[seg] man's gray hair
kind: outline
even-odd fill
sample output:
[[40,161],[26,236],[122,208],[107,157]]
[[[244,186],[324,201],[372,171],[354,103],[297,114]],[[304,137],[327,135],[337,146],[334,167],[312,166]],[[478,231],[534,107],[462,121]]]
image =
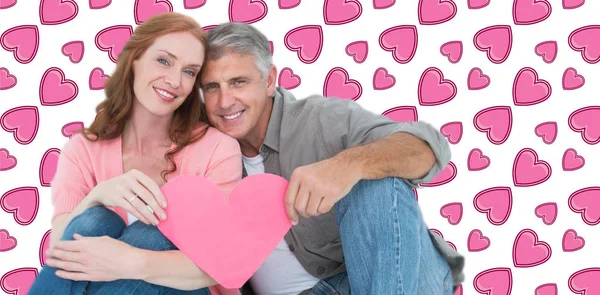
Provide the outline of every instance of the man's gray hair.
[[207,45],[206,56],[208,60],[216,60],[227,54],[233,53],[243,55],[250,55],[254,57],[256,66],[265,80],[268,75],[268,72],[273,62],[269,42],[266,36],[250,24],[238,22],[230,22],[221,24],[207,32]]

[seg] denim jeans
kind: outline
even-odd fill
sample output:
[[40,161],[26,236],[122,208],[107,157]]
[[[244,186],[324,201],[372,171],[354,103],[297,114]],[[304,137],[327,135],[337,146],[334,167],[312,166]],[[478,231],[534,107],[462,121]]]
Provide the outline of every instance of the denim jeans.
[[387,178],[379,180],[361,180],[353,188],[350,193],[335,204],[334,208],[340,231],[346,266],[346,272],[321,280],[315,287],[302,293],[308,295],[387,294],[410,295],[453,295],[453,280],[450,267],[435,247],[431,239],[428,228],[424,221],[413,191],[401,178]]
[[[73,234],[77,233],[83,236],[108,236],[122,241],[134,247],[149,250],[160,251],[173,250],[177,249],[156,227],[137,221],[127,226],[121,217],[113,211],[103,207],[92,207],[72,219],[65,230],[61,240],[73,240]],[[205,295],[210,294],[208,288],[190,291],[185,291],[157,285],[140,280],[124,279],[106,282],[71,281],[59,277],[55,275],[56,268],[45,265],[39,273],[28,294],[33,295],[43,294],[48,295],[78,295],[83,294],[92,295],[137,294],[160,295]]]

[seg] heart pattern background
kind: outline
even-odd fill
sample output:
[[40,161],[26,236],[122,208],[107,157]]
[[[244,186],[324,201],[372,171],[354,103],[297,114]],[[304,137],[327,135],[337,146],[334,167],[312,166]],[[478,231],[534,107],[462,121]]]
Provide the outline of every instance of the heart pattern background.
[[280,0],[150,0],[122,1],[100,0],[42,0],[39,4],[22,0],[3,0],[0,7],[0,200],[0,288],[4,293],[24,295],[43,263],[52,211],[49,186],[60,150],[73,131],[92,122],[95,107],[103,98],[103,85],[115,66],[115,59],[134,28],[156,12],[175,11],[193,16],[206,28],[229,20],[252,23],[270,39],[275,63],[281,72],[278,82],[301,98],[316,93],[354,100],[369,110],[399,121],[425,120],[439,129],[452,145],[452,163],[418,193],[418,199],[428,225],[466,256],[466,280],[455,294],[509,295],[600,294],[600,269],[592,258],[600,242],[600,183],[595,176],[600,174],[600,99],[600,70],[600,22],[594,12],[600,11],[600,2],[588,0],[329,0],[322,1]]

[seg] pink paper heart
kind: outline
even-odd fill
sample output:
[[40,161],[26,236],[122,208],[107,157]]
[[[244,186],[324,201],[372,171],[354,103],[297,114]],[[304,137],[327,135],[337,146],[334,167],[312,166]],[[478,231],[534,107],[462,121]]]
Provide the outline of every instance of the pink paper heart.
[[107,52],[109,55],[110,60],[116,63],[118,57],[124,46],[130,37],[133,33],[133,28],[129,25],[117,25],[115,26],[108,27],[98,32],[95,38],[95,42],[96,46],[99,50]]
[[477,211],[481,213],[485,213],[489,222],[494,225],[498,226],[504,224],[508,219],[510,215],[512,207],[512,190],[508,187],[492,187],[479,192],[474,198],[474,206]]
[[547,225],[552,225],[555,221],[557,217],[558,209],[557,204],[553,202],[549,202],[551,203],[544,203],[537,206],[534,211],[536,216],[539,218],[542,218],[543,223]]
[[136,0],[134,6],[134,18],[137,25],[141,24],[148,19],[155,15],[173,11],[173,7],[169,0]]
[[513,20],[515,24],[520,25],[530,25],[534,24],[539,23],[545,20],[551,15],[552,9],[551,5],[545,0],[514,0],[513,5]]
[[585,0],[563,0],[562,3],[564,9],[573,9],[578,8],[584,5],[585,4]]
[[588,63],[593,64],[600,62],[600,25],[591,25],[587,26],[581,27],[573,31],[568,37],[568,41],[570,48],[577,52],[581,52],[581,55],[584,61]]
[[536,232],[530,229],[525,229],[520,231],[515,239],[513,246],[513,264],[517,267],[521,268],[538,266],[544,263],[550,259],[552,252],[550,245],[546,242],[540,241]]
[[583,237],[578,236],[576,231],[572,229],[568,229],[564,234],[563,236],[562,243],[562,247],[564,252],[573,252],[582,249],[585,245],[585,241]]
[[5,293],[13,295],[26,295],[36,278],[38,274],[38,269],[36,268],[25,267],[12,270],[4,274],[0,279],[0,287]]
[[418,112],[415,106],[400,106],[399,107],[395,107],[387,110],[382,113],[382,115],[387,117],[397,122],[413,122],[418,121]]
[[462,203],[458,202],[453,202],[455,203],[450,203],[445,205],[441,207],[440,211],[440,215],[448,220],[448,221],[451,225],[455,225],[459,224],[462,218],[463,214],[463,210]]
[[232,22],[243,22],[251,24],[257,22],[261,20],[266,16],[268,12],[268,8],[266,4],[263,0],[230,0],[229,9],[229,20]]
[[591,295],[600,294],[600,268],[597,267],[582,269],[572,274],[569,278],[568,282],[569,288],[573,293],[581,295]]
[[586,187],[578,190],[571,194],[568,201],[570,210],[576,213],[580,214],[582,218],[585,223],[591,226],[600,224],[600,187],[596,186]]
[[548,144],[552,144],[556,140],[558,129],[557,123],[555,122],[546,122],[538,124],[535,128],[535,132],[536,136],[541,137],[544,143]]
[[520,69],[515,77],[513,85],[513,101],[516,106],[532,106],[546,101],[552,95],[552,86],[546,81],[538,78],[537,70],[527,67]]
[[89,0],[89,5],[90,9],[94,10],[95,9],[101,9],[107,7],[111,4],[112,0]]
[[104,73],[102,69],[98,67],[95,67],[90,73],[89,80],[88,82],[90,90],[99,90],[104,89],[105,84],[111,76],[104,74]]
[[388,89],[394,86],[396,82],[396,81],[395,77],[391,74],[388,73],[387,69],[383,68],[384,67],[379,67],[375,72],[373,76],[373,86],[374,90],[383,90]]
[[468,0],[467,3],[469,9],[480,9],[485,7],[489,5],[490,4],[490,0]]
[[5,229],[0,229],[0,252],[5,252],[9,251],[13,249],[17,246],[17,239],[9,234],[9,232]]
[[570,67],[568,68],[567,68],[563,74],[562,81],[562,85],[564,90],[574,90],[582,87],[585,83],[585,79],[582,75],[578,74],[576,69]]
[[68,57],[69,57],[70,61],[75,64],[79,63],[82,59],[84,54],[84,45],[83,41],[72,41],[63,45],[63,46],[61,50],[62,54]]
[[301,2],[301,0],[280,0],[278,1],[279,9],[289,9],[297,7]]
[[457,175],[457,168],[455,164],[451,161],[450,161],[446,167],[430,181],[426,183],[422,183],[421,186],[426,187],[431,187],[440,186],[448,183],[455,179]]
[[476,275],[474,279],[474,287],[477,292],[481,294],[492,295],[510,295],[512,291],[512,285],[513,281],[511,269],[509,268],[491,268],[483,271]]
[[473,123],[476,129],[481,132],[485,132],[489,141],[494,144],[499,145],[503,144],[509,138],[512,128],[512,112],[510,107],[506,106],[494,106],[492,107],[486,108],[478,112],[474,117]]
[[343,99],[347,99],[356,101],[361,97],[362,93],[362,88],[361,84],[357,81],[349,78],[348,72],[344,68],[336,67],[329,71],[324,81],[323,96],[328,97],[337,97]]
[[8,150],[4,148],[0,148],[0,171],[5,171],[9,170],[13,168],[17,165],[17,158],[10,154]]
[[308,64],[314,63],[320,56],[323,44],[323,32],[321,26],[315,25],[308,25],[304,26],[301,26],[291,30],[284,36],[284,44],[289,50],[297,52],[298,57],[303,63]]
[[571,113],[568,119],[570,129],[576,132],[581,133],[582,138],[584,142],[590,145],[594,145],[600,143],[600,106],[589,106],[578,109]]
[[430,67],[423,72],[420,79],[418,89],[418,99],[421,106],[434,106],[443,104],[448,102],[455,98],[457,94],[457,88],[454,82],[448,79],[445,79],[443,74],[440,69],[434,67]]
[[13,133],[13,137],[19,144],[24,145],[30,144],[35,138],[39,128],[39,113],[37,107],[33,106],[20,106],[6,111],[0,118],[0,125],[5,131]]
[[450,20],[455,16],[457,12],[457,8],[455,3],[451,0],[419,0],[418,11],[418,16],[420,24],[425,25],[433,25],[440,24],[446,22]]
[[72,0],[41,0],[40,4],[39,13],[40,20],[42,25],[57,25],[66,23],[72,20],[77,16],[78,12],[78,6],[76,2]]
[[362,63],[366,60],[368,53],[368,42],[366,41],[355,41],[353,42],[348,44],[345,49],[346,54],[353,57],[353,60],[357,63],[361,64]]
[[39,194],[36,187],[19,187],[5,192],[0,199],[0,206],[6,213],[12,213],[15,220],[19,225],[25,226],[31,224],[35,219],[37,215],[39,207]]
[[395,4],[396,0],[373,0],[373,5],[374,9],[384,9],[392,7]]
[[569,148],[564,152],[562,160],[562,167],[564,171],[573,171],[577,170],[581,168],[585,165],[585,160],[583,156],[578,155],[576,150],[572,148]]
[[462,137],[463,133],[463,127],[462,122],[450,122],[445,124],[440,128],[440,132],[448,139],[449,143],[454,144],[455,144],[459,143]]
[[485,156],[479,148],[475,148],[470,151],[470,152],[468,156],[468,160],[467,164],[469,172],[470,171],[479,171],[489,167],[490,163],[490,160],[488,156]]
[[286,67],[281,70],[278,80],[279,82],[279,86],[280,86],[289,90],[293,89],[297,87],[301,84],[301,79],[298,75],[294,74],[293,70],[287,67]]
[[544,62],[549,64],[550,63],[554,62],[557,56],[558,46],[557,42],[555,41],[546,41],[540,43],[536,45],[535,50],[536,55],[541,56]]
[[39,168],[39,177],[41,186],[50,187],[51,182],[56,172],[57,167],[60,154],[60,150],[55,148],[51,148],[46,151],[42,157]]
[[450,62],[454,64],[459,62],[462,56],[463,52],[463,45],[461,41],[451,41],[444,43],[440,48],[440,52],[442,55],[447,57]]
[[483,73],[481,69],[477,67],[471,69],[469,73],[467,81],[467,85],[469,90],[478,90],[486,88],[490,83],[490,77],[484,74]]
[[486,249],[490,246],[490,239],[482,234],[482,233],[479,229],[475,229],[470,232],[470,233],[468,237],[467,248],[468,246],[468,251],[473,252],[477,252],[482,251]]
[[8,69],[4,67],[0,67],[0,90],[7,90],[13,88],[17,83],[17,77],[11,74],[10,73]]
[[391,52],[395,61],[401,64],[409,63],[413,58],[416,52],[418,44],[418,34],[416,26],[412,25],[403,25],[399,26],[395,26],[387,29],[380,34],[379,39],[379,43],[381,48],[386,51]]
[[196,9],[201,7],[205,5],[206,4],[206,0],[184,0],[184,9]]
[[359,1],[355,0],[325,0],[323,8],[323,15],[325,24],[330,25],[341,25],[350,23],[357,19],[361,16],[362,12],[362,6]]
[[522,187],[534,186],[543,183],[549,179],[552,174],[551,166],[545,161],[538,159],[538,155],[536,151],[530,148],[524,148],[519,151],[514,160],[513,167],[513,181],[515,186]]
[[507,60],[511,52],[513,39],[511,27],[506,25],[496,25],[484,28],[478,31],[474,36],[474,44],[477,49],[483,52],[486,52],[488,60],[496,64],[501,64]]
[[65,78],[64,72],[60,68],[52,67],[45,71],[42,77],[39,88],[40,102],[42,106],[56,106],[65,104],[70,102],[76,98],[79,92],[77,84],[73,81]]
[[558,289],[557,284],[553,283],[548,283],[550,284],[545,284],[538,286],[535,290],[535,295],[557,295],[558,293]]
[[36,57],[39,46],[39,32],[37,26],[33,25],[23,25],[21,26],[17,26],[9,29],[0,35],[0,46],[7,51],[12,52],[16,61],[22,64],[28,64]]

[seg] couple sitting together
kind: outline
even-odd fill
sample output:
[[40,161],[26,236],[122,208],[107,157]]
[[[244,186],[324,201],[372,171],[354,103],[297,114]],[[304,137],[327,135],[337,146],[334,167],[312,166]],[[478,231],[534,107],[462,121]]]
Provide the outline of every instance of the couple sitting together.
[[[450,295],[463,280],[464,258],[426,226],[413,190],[436,175],[450,162],[450,146],[437,129],[424,122],[397,122],[366,110],[353,101],[316,95],[298,99],[290,92],[276,85],[278,72],[272,60],[268,39],[251,25],[242,23],[224,23],[206,33],[193,18],[177,13],[163,13],[155,16],[139,25],[120,53],[115,70],[105,85],[106,99],[98,105],[96,118],[91,125],[72,137],[63,147],[51,187],[54,209],[50,243],[45,264],[28,294],[308,294],[312,295],[347,294]],[[289,181],[284,206],[293,226],[242,289],[226,289],[207,274],[167,239],[156,226],[166,217],[167,201],[160,188],[170,179],[180,175],[194,175],[208,178],[227,196],[244,176],[262,173],[276,174]]]

